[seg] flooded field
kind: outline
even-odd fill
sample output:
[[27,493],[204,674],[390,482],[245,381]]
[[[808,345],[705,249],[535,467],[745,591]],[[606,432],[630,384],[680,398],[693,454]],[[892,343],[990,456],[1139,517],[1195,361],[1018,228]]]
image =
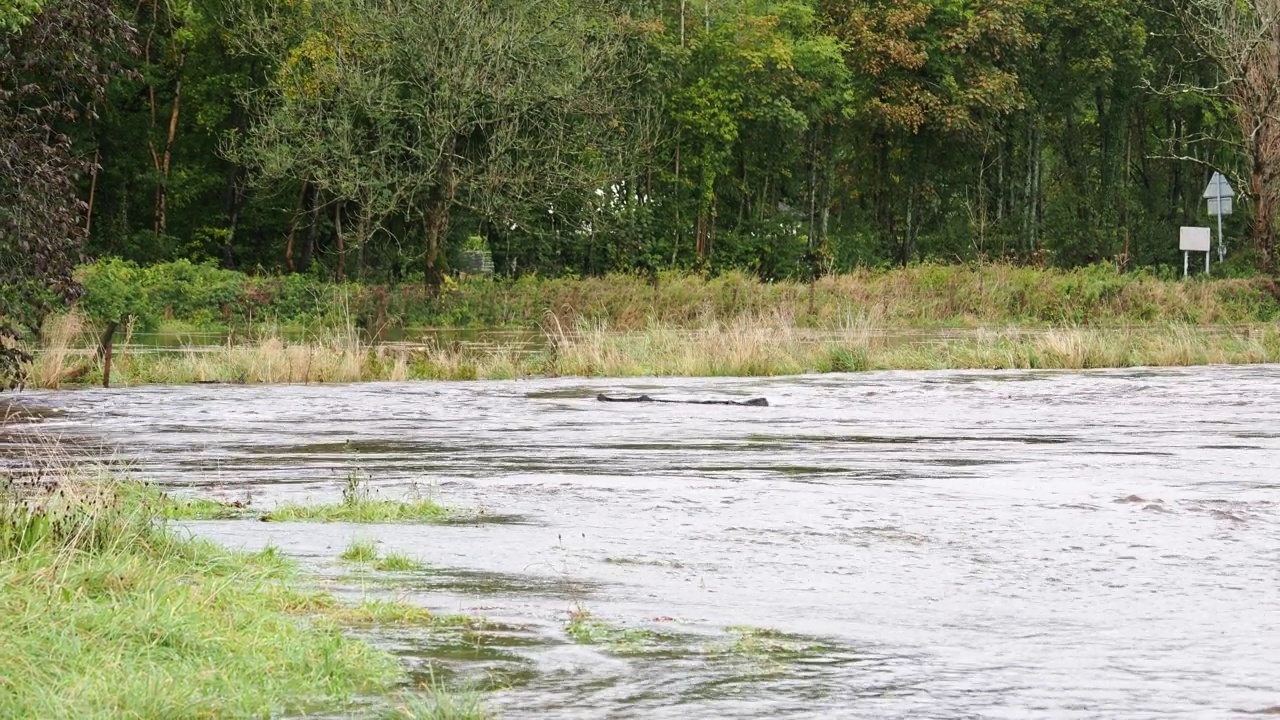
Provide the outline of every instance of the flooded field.
[[[374,637],[421,669],[493,689],[492,703],[504,717],[619,718],[1209,718],[1263,712],[1280,707],[1280,366],[1068,373],[877,373],[765,379],[372,384],[351,386],[203,386],[23,394],[20,402],[42,408],[35,422],[10,428],[17,435],[36,427],[92,452],[108,449],[140,475],[182,490],[267,508],[281,501],[335,500],[349,476],[365,477],[384,498],[422,493],[474,515],[469,521],[430,525],[269,524],[250,520],[189,523],[190,530],[233,547],[276,546],[304,562],[339,593],[397,597],[486,621],[454,635],[404,633]],[[356,571],[336,559],[352,539],[372,539],[429,567],[403,572]],[[770,407],[599,403],[599,392],[702,399],[768,397]]]

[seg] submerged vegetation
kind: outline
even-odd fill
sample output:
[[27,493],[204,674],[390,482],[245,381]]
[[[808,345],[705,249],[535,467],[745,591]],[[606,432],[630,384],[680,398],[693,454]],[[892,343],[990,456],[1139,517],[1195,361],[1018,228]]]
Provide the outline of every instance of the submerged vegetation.
[[822,656],[849,656],[848,652],[810,638],[787,634],[772,629],[743,626],[724,627],[724,633],[708,637],[704,636],[625,627],[602,620],[578,605],[570,613],[565,626],[566,635],[575,643],[595,646],[611,654],[629,657],[646,657],[661,660],[694,660],[715,666],[716,673],[726,675],[728,680],[744,680],[786,673],[792,663]]
[[[163,523],[165,516],[220,516],[198,502],[170,500],[152,489],[84,470],[62,460],[45,465],[37,479],[20,475],[0,480],[0,716],[16,717],[242,717],[341,711],[350,715],[365,707],[394,718],[484,717],[477,699],[441,691],[404,692],[405,671],[392,656],[342,632],[343,625],[402,623],[432,625],[442,621],[423,608],[390,601],[366,601],[351,607],[319,592],[299,590],[299,570],[278,552],[234,553],[200,540],[183,538]],[[456,706],[462,714],[432,714],[432,709]]]
[[429,498],[405,501],[369,499],[350,503],[316,504],[302,504],[284,503],[260,516],[263,521],[276,522],[314,521],[326,522],[377,523],[412,522],[440,522],[450,518],[450,511]]
[[[403,500],[380,499],[375,497],[367,476],[352,471],[344,484],[341,502],[324,504],[283,503],[260,516],[261,521],[274,522],[307,521],[365,523],[426,522],[440,522],[448,520],[455,516],[450,510],[428,498],[414,497]],[[376,546],[370,546],[363,549],[376,555]]]

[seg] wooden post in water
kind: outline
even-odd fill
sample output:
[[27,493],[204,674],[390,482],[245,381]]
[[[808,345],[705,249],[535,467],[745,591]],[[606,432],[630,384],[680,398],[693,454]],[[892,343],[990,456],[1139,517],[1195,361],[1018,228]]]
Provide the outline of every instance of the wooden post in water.
[[113,352],[113,336],[119,324],[115,320],[107,323],[107,326],[101,338],[101,351],[103,359],[103,388],[109,388],[110,376]]

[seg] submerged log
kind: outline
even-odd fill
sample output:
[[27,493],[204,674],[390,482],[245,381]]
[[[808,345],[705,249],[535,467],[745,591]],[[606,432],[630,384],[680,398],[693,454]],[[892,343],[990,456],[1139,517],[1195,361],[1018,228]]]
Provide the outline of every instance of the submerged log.
[[192,384],[209,385],[245,385],[247,382],[246,374],[242,373],[239,377],[233,380],[194,380]]
[[598,393],[597,400],[603,402],[645,403],[643,402],[713,405],[751,406],[765,407],[769,405],[767,398],[755,398],[741,401],[731,400],[686,400],[655,398],[648,395],[628,396],[610,396]]

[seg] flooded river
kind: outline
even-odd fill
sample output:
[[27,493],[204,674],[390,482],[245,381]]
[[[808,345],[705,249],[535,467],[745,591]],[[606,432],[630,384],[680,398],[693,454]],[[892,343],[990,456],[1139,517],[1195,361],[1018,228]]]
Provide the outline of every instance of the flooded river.
[[[444,658],[443,670],[499,690],[491,698],[504,717],[625,718],[1217,718],[1280,707],[1280,366],[1073,373],[879,373],[771,379],[369,384],[360,386],[184,387],[26,394],[24,400],[57,409],[44,430],[118,449],[140,475],[209,495],[265,507],[284,499],[336,500],[349,473],[365,474],[384,497],[426,492],[448,506],[485,511],[478,522],[435,525],[272,524],[249,521],[191,523],[192,531],[236,547],[279,546],[349,594],[383,594],[488,619],[494,627],[447,640],[410,633],[375,637],[413,662]],[[426,572],[352,574],[335,557],[352,538],[371,538],[432,565]],[[770,407],[599,404],[597,392],[643,392],[668,398],[768,397]],[[575,642],[565,627],[574,611],[591,613],[593,642]]]

